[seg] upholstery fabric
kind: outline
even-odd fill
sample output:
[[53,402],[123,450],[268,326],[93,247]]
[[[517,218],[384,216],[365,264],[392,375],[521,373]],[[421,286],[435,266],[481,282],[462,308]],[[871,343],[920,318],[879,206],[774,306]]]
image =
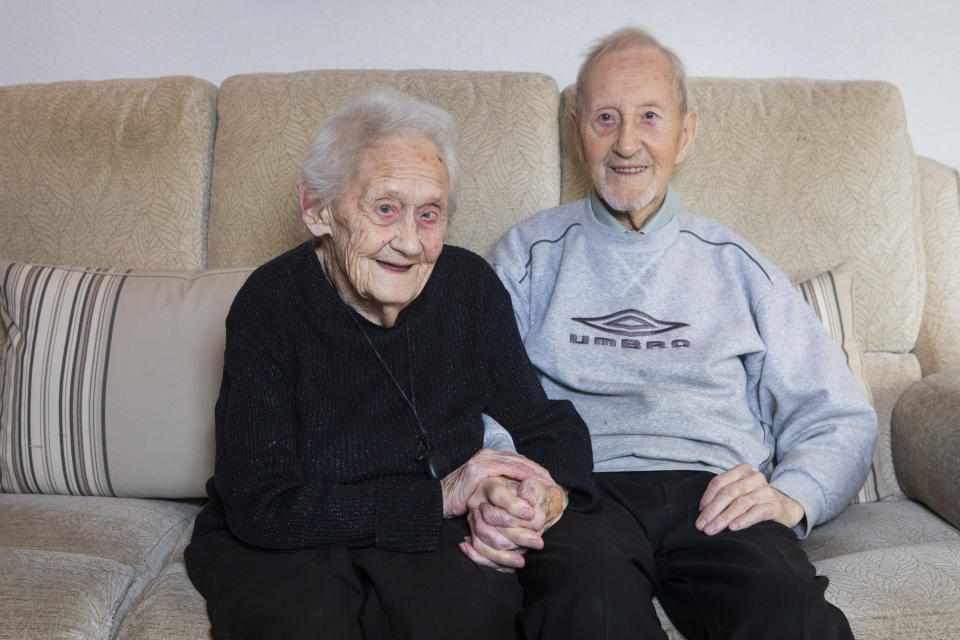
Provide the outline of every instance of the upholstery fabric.
[[0,548],[0,566],[4,567],[0,579],[0,591],[5,595],[0,601],[0,639],[19,640],[26,638],[81,638],[95,640],[111,638],[119,604],[133,579],[133,571],[128,567],[103,558],[27,550]]
[[210,626],[204,598],[196,590],[187,575],[182,559],[177,563],[167,566],[150,584],[139,601],[131,608],[123,620],[116,637],[122,640],[166,640],[170,638],[208,640]]
[[878,418],[878,437],[874,455],[874,467],[877,475],[877,490],[880,499],[903,498],[904,494],[898,483],[894,466],[891,447],[891,418],[894,406],[897,400],[908,387],[920,378],[920,366],[914,354],[900,354],[880,352],[864,352],[864,361],[867,379],[871,389]]
[[16,260],[84,266],[107,265],[146,269],[194,269],[204,267],[206,217],[216,121],[214,84],[187,76],[149,79],[69,82],[0,87],[0,225],[0,256]]
[[909,500],[893,499],[871,504],[850,505],[835,518],[815,528],[800,544],[813,563],[876,549],[898,548],[942,542],[960,543],[960,532],[920,504]]
[[[686,209],[719,221],[746,238],[783,269],[792,280],[802,280],[846,261],[855,273],[856,334],[864,351],[908,352],[913,346],[919,329],[923,305],[922,256],[919,231],[905,212],[915,210],[916,162],[908,136],[901,98],[894,86],[880,82],[842,82],[780,79],[746,80],[692,78],[689,85],[693,104],[699,114],[699,130],[689,157],[675,169],[673,183]],[[582,197],[589,182],[579,164],[574,128],[565,109],[562,113],[563,182],[561,198],[564,202]],[[571,104],[573,86],[565,89],[563,105]]]
[[955,526],[960,527],[960,367],[944,370],[929,376],[911,386],[901,397],[894,408],[891,431],[891,438],[898,478],[906,495],[927,504]]
[[297,196],[298,167],[314,137],[319,123],[345,101],[376,85],[388,85],[448,110],[455,119],[462,142],[460,205],[450,224],[446,240],[487,256],[500,236],[517,221],[557,203],[559,195],[559,146],[556,127],[557,89],[552,77],[531,73],[419,71],[317,71],[286,74],[258,74],[230,77],[222,83],[218,96],[219,119],[210,216],[210,266],[258,265],[303,241],[304,235]]
[[926,275],[926,290],[924,314],[915,350],[926,376],[947,368],[960,366],[960,266],[960,175],[957,171],[930,159],[918,157],[920,181],[920,223],[923,233]]
[[921,638],[925,640],[954,640],[957,636],[956,620],[960,614],[960,564],[956,561],[960,553],[960,541],[946,541],[887,548],[876,548],[818,562],[816,567],[831,580],[825,596],[845,612],[857,640],[876,640],[898,638]]
[[[872,402],[872,397],[867,381],[861,351],[853,333],[854,320],[852,295],[853,289],[853,276],[844,264],[829,271],[794,285],[795,290],[801,295],[824,325],[828,333],[843,355],[855,379],[867,398]],[[874,460],[867,478],[853,501],[859,503],[872,502],[878,500],[876,459]]]
[[241,269],[200,272],[113,272],[42,266],[0,260],[0,315],[10,337],[2,358],[4,412],[0,416],[0,481],[5,492],[181,498],[204,496],[203,485],[213,471],[213,414],[222,366],[225,318],[229,305],[250,271]]
[[116,498],[14,495],[2,494],[0,498],[0,594],[0,638],[112,638],[117,625],[129,606],[182,537],[198,507],[192,504]]

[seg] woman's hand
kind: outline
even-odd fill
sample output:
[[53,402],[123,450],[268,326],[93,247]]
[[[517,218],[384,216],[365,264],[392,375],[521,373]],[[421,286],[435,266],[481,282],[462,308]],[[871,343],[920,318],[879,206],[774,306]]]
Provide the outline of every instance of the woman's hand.
[[522,554],[528,549],[543,549],[542,534],[559,520],[568,503],[566,491],[558,485],[547,486],[534,477],[521,483],[503,478],[491,478],[482,483],[468,501],[469,512],[468,517],[472,535],[460,545],[461,550],[476,563],[503,571],[512,571],[523,566],[525,562]]
[[[483,481],[492,478],[502,477],[522,482],[533,479],[545,487],[556,487],[555,483],[548,472],[543,467],[523,456],[512,452],[498,452],[491,449],[481,449],[465,463],[442,479],[441,483],[443,502],[443,517],[447,518],[465,514],[468,509],[468,501],[477,491]],[[535,515],[530,507],[530,518]],[[509,502],[507,498],[501,497],[504,501]],[[481,496],[487,495],[482,491]]]

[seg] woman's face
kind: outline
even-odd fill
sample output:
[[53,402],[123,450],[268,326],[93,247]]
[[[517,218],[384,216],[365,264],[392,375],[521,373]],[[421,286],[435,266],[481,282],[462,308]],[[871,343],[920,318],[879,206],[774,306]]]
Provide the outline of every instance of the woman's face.
[[324,236],[319,253],[342,298],[365,317],[383,326],[392,326],[399,312],[422,291],[441,252],[447,223],[449,175],[440,151],[431,140],[393,136],[385,139],[360,154],[352,183],[330,206],[314,212],[320,225],[312,226],[305,207],[304,220],[315,235]]

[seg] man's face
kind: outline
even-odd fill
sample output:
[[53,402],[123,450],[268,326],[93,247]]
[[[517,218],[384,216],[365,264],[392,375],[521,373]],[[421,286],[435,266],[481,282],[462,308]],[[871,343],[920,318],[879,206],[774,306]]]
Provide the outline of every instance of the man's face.
[[683,159],[692,142],[696,129],[696,114],[680,112],[672,69],[665,55],[652,48],[631,48],[604,54],[594,61],[585,76],[585,99],[580,112],[575,114],[583,158],[589,169],[593,186],[608,206],[615,211],[629,213],[635,229],[640,227],[662,204],[674,165]]

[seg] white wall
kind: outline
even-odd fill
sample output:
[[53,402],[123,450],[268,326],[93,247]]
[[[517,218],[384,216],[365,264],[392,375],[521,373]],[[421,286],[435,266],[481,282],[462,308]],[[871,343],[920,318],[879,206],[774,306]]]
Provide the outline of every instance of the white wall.
[[421,0],[414,2],[363,0],[0,0],[0,85],[61,80],[189,74],[218,83],[232,74],[265,71],[290,71],[314,68],[433,68],[540,71],[553,76],[561,87],[572,82],[583,51],[593,39],[626,24],[644,25],[685,59],[691,75],[755,77],[796,76],[843,79],[882,79],[896,84],[903,93],[911,136],[917,152],[960,168],[960,47],[955,44],[960,33],[960,0],[678,0],[663,2],[636,0]]

